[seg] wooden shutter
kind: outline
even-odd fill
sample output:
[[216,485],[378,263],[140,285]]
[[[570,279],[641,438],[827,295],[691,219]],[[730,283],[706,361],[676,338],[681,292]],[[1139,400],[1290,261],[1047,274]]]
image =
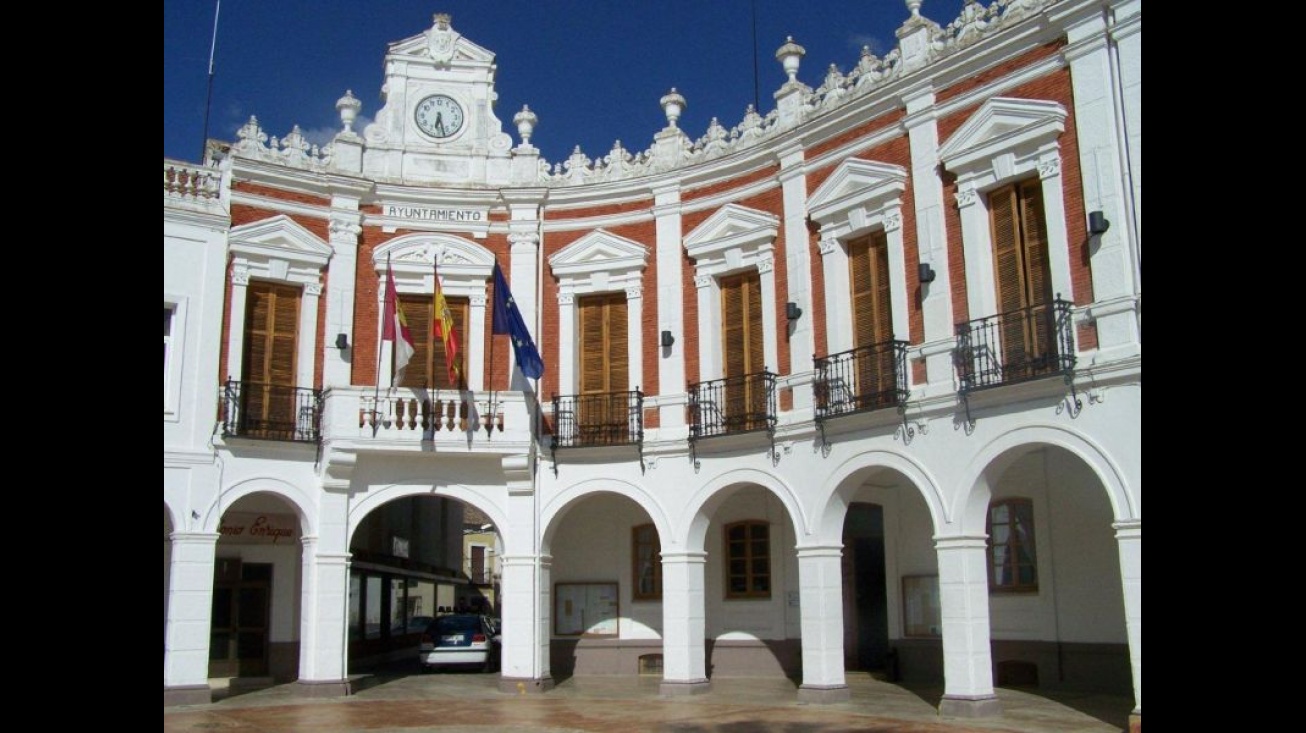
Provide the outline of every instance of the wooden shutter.
[[269,429],[272,422],[294,426],[294,388],[296,384],[297,327],[300,304],[300,289],[294,286],[254,281],[248,286],[247,297],[242,387],[244,398],[242,421],[254,433]]
[[435,387],[430,376],[435,373],[432,369],[432,325],[433,295],[399,295],[398,304],[405,317],[414,348],[414,352],[407,365],[404,375],[398,386],[421,389]]
[[756,270],[721,278],[722,304],[722,347],[724,375],[728,380],[725,391],[725,421],[727,429],[748,430],[758,426],[754,418],[764,419],[767,411],[766,392],[760,381],[752,380],[741,382],[736,379],[760,372],[765,369],[760,275]]
[[859,352],[856,356],[856,383],[854,393],[863,407],[880,404],[894,396],[895,373],[893,349],[884,345],[893,339],[887,236],[881,231],[850,244],[850,259],[855,347],[881,346],[876,349]]

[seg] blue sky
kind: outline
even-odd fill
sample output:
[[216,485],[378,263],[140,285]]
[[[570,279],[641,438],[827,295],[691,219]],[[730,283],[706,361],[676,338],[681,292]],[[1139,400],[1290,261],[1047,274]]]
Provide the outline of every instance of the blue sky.
[[[895,46],[894,32],[909,15],[903,0],[663,0],[659,2],[566,2],[559,0],[364,0],[220,0],[209,137],[235,141],[235,131],[253,114],[268,135],[284,136],[296,123],[314,142],[325,143],[340,128],[335,102],[349,88],[363,104],[360,116],[368,121],[381,105],[379,96],[386,45],[426,30],[435,12],[450,13],[453,29],[497,55],[496,113],[515,142],[519,141],[511,117],[527,103],[540,119],[532,141],[551,163],[561,162],[577,144],[591,158],[608,153],[617,138],[632,152],[646,150],[666,120],[658,101],[673,85],[688,101],[679,125],[692,138],[701,137],[714,115],[726,129],[737,125],[754,96],[753,8],[756,12],[758,98],[762,115],[775,107],[771,95],[786,79],[773,54],[789,34],[807,50],[798,79],[818,87],[830,62],[846,73],[857,63],[863,44],[880,56]],[[165,0],[165,157],[193,161],[200,156],[216,0]],[[944,26],[957,16],[965,0],[925,0],[921,13]]]

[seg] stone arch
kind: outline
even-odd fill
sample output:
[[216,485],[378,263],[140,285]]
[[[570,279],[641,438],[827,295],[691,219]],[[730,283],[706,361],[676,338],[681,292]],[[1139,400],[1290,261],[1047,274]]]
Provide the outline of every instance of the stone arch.
[[834,544],[840,541],[847,508],[859,485],[854,479],[865,472],[877,469],[888,469],[906,478],[915,488],[928,509],[935,532],[939,534],[950,519],[949,509],[934,477],[924,466],[907,456],[890,451],[876,449],[862,452],[849,457],[833,470],[822,489],[822,494],[825,498],[819,506],[812,531],[816,540]]
[[316,505],[309,493],[296,485],[275,477],[252,477],[238,482],[221,491],[217,499],[203,513],[200,523],[202,531],[217,533],[223,512],[241,499],[252,494],[263,492],[274,494],[289,503],[295,511],[300,523],[302,536],[315,536],[318,523],[316,512]]
[[568,512],[581,501],[601,493],[610,493],[622,496],[634,502],[649,516],[665,546],[675,539],[670,519],[655,498],[643,487],[636,484],[616,479],[603,478],[585,480],[563,489],[541,508],[542,552],[547,553],[555,531]]
[[960,525],[959,532],[980,536],[984,535],[989,501],[988,478],[999,475],[1019,457],[1042,446],[1053,446],[1064,450],[1080,459],[1095,475],[1106,492],[1116,522],[1141,519],[1137,500],[1130,494],[1123,471],[1102,447],[1087,437],[1063,426],[1035,425],[1015,428],[1000,434],[983,446],[966,467],[959,485],[965,488],[956,496],[951,514]]
[[417,496],[428,496],[436,498],[451,498],[473,506],[486,514],[500,531],[505,554],[528,552],[529,548],[516,547],[524,540],[507,531],[507,514],[499,504],[483,494],[460,484],[437,486],[427,483],[398,483],[371,489],[348,509],[347,529],[344,547],[349,548],[353,536],[365,518],[375,509],[393,500]]
[[[785,508],[792,524],[797,542],[802,545],[810,534],[808,517],[792,488],[775,475],[752,468],[741,468],[727,471],[705,483],[691,499],[678,525],[686,528],[683,543],[679,543],[674,549],[687,550],[702,550],[711,515],[730,495],[729,489],[746,483],[762,487],[777,497]],[[664,544],[664,550],[670,549]]]

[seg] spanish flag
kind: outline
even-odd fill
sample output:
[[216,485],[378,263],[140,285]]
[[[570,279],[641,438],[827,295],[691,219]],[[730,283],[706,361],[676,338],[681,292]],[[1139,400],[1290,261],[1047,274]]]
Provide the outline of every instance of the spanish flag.
[[455,389],[459,388],[461,384],[461,378],[458,360],[458,347],[453,314],[445,298],[438,273],[433,262],[435,286],[435,317],[433,321],[434,335],[443,342],[449,379],[451,387]]

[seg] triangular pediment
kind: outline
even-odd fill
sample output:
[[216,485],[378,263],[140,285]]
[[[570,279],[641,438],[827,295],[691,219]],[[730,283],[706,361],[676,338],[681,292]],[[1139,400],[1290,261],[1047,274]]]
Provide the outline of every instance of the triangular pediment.
[[549,258],[550,265],[555,274],[560,276],[599,271],[620,272],[644,268],[649,249],[632,240],[598,229],[583,236]]
[[849,159],[842,162],[836,169],[816,190],[808,200],[808,209],[811,216],[819,221],[878,199],[897,198],[906,188],[907,170],[900,166],[858,159]]
[[990,156],[1003,151],[1019,152],[1023,149],[1034,148],[1054,141],[1064,129],[1067,112],[1060,103],[1050,101],[995,97],[987,100],[940,148],[939,156],[948,168],[953,168],[978,156]]
[[684,239],[684,246],[691,257],[699,258],[699,253],[731,248],[749,248],[772,242],[778,234],[779,218],[773,214],[735,204],[727,204],[690,232]]
[[[452,63],[467,62],[481,64],[488,64],[494,62],[495,54],[454,31],[453,49],[451,59]],[[391,43],[389,47],[389,55],[425,58],[430,62],[431,58],[429,50],[431,29],[405,39]]]
[[233,252],[246,255],[258,255],[312,263],[320,266],[325,264],[332,252],[330,245],[285,214],[232,228],[229,235],[230,247]]

